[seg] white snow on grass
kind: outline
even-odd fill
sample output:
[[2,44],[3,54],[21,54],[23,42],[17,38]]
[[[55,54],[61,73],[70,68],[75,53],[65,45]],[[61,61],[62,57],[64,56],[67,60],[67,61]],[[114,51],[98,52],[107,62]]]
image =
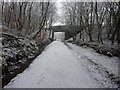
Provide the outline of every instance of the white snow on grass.
[[[74,50],[73,54],[76,55],[76,56],[82,65],[82,68],[83,66],[85,71],[85,69],[87,70],[89,75],[93,75],[92,76],[101,86],[102,87],[113,88],[113,87],[115,88],[116,87],[117,89],[118,85],[117,85],[113,82],[111,80],[109,74],[114,75],[114,77],[118,77],[118,64],[119,58],[115,57],[111,57],[105,56],[95,52],[95,50],[85,47],[87,48],[80,47],[74,44],[68,43],[67,44],[68,46],[73,52]],[[110,73],[107,73],[108,72]]]
[[103,55],[100,54],[95,52],[96,51],[90,48],[83,48],[78,46],[74,44],[75,45],[68,43],[71,48],[75,53],[83,58],[85,58],[85,57],[89,59],[91,59],[95,62],[101,65],[107,69],[109,71],[114,74],[115,74],[116,77],[118,77],[118,64],[119,58],[115,57],[110,57]]
[[5,88],[100,88],[99,84],[93,79],[90,77],[88,73],[87,73],[79,62],[75,55],[71,51],[68,47],[61,42],[59,41],[55,41],[48,46],[47,46],[43,53],[37,57],[29,67],[22,73],[18,75],[14,78],[13,78],[9,84],[4,87]]

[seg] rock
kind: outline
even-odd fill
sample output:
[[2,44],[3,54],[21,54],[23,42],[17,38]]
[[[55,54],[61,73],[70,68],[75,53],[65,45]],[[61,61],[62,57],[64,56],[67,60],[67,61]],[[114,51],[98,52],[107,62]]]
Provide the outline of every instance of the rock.
[[17,68],[20,64],[24,64],[22,63],[18,62],[20,61],[26,63],[23,61],[21,61],[28,58],[29,56],[29,58],[35,56],[36,53],[38,53],[38,48],[37,43],[36,41],[27,39],[19,38],[16,36],[11,34],[5,33],[3,33],[2,36],[2,46],[3,44],[2,49],[2,53],[1,57],[3,58],[2,60],[3,70],[2,68],[4,77],[7,73],[17,69],[16,66]]

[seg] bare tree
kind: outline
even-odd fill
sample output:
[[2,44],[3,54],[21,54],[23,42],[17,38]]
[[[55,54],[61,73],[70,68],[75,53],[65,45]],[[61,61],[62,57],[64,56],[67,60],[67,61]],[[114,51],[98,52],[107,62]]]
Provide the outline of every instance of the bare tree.
[[33,37],[33,39],[40,33],[45,24],[46,19],[49,6],[49,2],[48,2],[46,7],[45,12],[43,15],[42,19],[39,26],[39,30]]

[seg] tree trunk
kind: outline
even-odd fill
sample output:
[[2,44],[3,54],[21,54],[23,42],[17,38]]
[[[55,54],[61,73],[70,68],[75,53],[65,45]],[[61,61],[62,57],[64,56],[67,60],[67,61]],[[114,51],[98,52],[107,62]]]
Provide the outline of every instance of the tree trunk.
[[[119,0],[118,10],[117,15],[118,13],[118,18],[115,29],[113,33],[111,39],[112,39],[112,43],[113,45],[116,37],[117,37],[117,41],[119,45],[120,43],[120,2]],[[116,18],[117,18],[117,17],[116,16]],[[117,35],[118,36],[116,36],[116,35]]]
[[49,2],[48,2],[45,12],[42,19],[39,27],[39,30],[33,37],[34,40],[39,33],[40,33],[43,28],[45,24],[46,19],[49,6]]

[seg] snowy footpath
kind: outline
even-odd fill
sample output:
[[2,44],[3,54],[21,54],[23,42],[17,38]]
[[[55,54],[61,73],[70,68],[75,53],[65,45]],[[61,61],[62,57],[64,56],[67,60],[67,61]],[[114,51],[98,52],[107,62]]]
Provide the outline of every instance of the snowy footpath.
[[[107,88],[107,87],[111,88],[115,88],[118,86],[110,80],[105,72],[106,70],[117,75],[117,58],[112,58],[110,61],[108,57],[102,56],[101,56],[95,52],[90,49],[82,48],[72,44],[69,43],[68,42],[66,46],[63,42],[58,41],[54,41],[54,42],[47,46],[46,48],[41,55],[38,56],[33,62],[23,73],[19,74],[14,78],[13,78],[9,84],[4,87],[5,88]],[[111,65],[111,61],[114,65],[112,67]],[[106,67],[107,64],[110,64],[110,66]],[[98,64],[93,63],[93,62],[100,63]],[[100,61],[98,60],[103,59]],[[96,58],[97,56],[98,58],[98,59]],[[116,67],[114,66],[115,64],[116,66]],[[104,59],[104,64],[103,62]]]

